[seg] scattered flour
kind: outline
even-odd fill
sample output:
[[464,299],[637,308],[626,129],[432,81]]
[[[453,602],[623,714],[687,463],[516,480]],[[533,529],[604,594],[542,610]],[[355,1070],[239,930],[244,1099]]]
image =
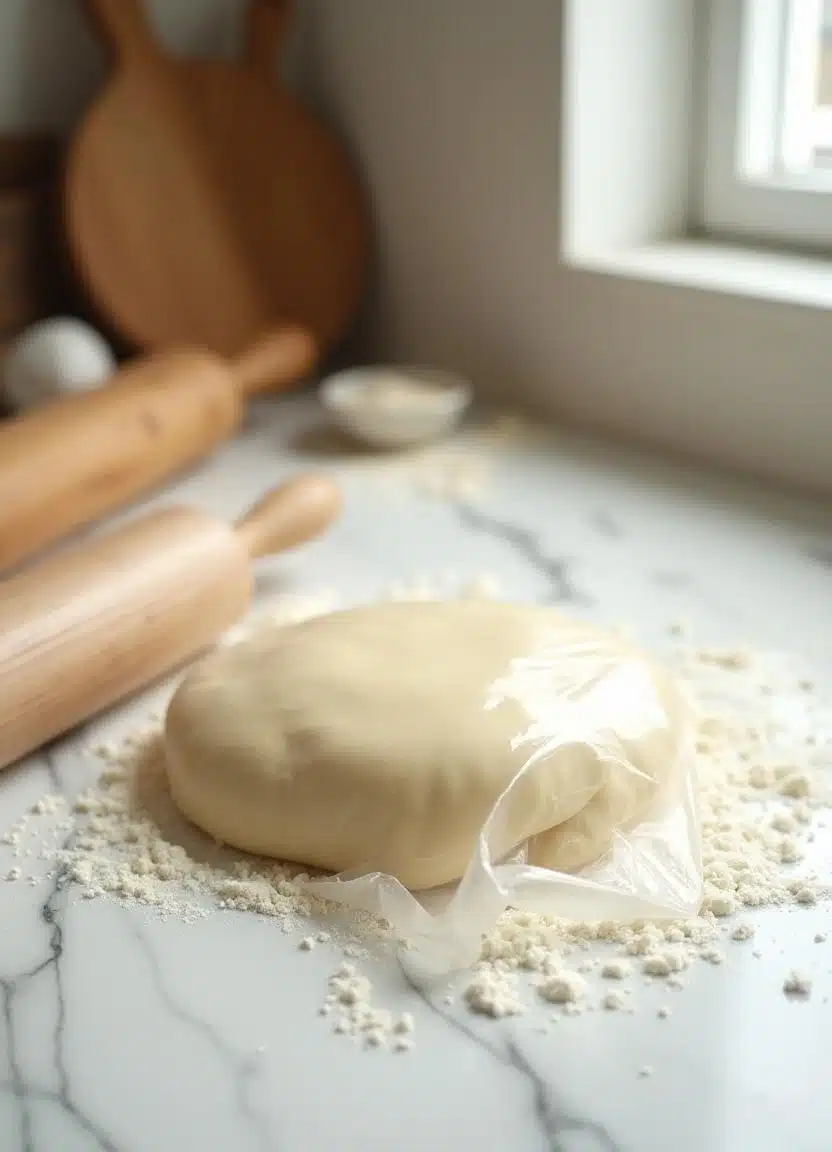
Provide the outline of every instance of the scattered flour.
[[624,994],[620,992],[613,991],[605,994],[602,1000],[602,1006],[605,1010],[612,1011],[618,1011],[626,1009],[629,1003],[628,997]]
[[413,1032],[415,1028],[415,1020],[411,1013],[404,1012],[393,1026],[393,1032],[399,1035],[407,1035]]
[[689,965],[689,955],[681,951],[670,950],[663,952],[648,954],[643,963],[643,970],[646,974],[659,977],[666,977],[674,973],[681,971]]
[[[819,810],[828,806],[828,789],[824,784],[828,758],[818,747],[817,731],[829,731],[828,712],[802,702],[800,712],[794,713],[795,683],[782,663],[747,651],[691,650],[683,653],[679,672],[700,706],[697,750],[705,891],[700,917],[688,921],[583,923],[508,911],[483,941],[482,961],[509,972],[529,968],[556,976],[565,956],[576,949],[612,950],[614,956],[603,958],[599,971],[602,979],[626,981],[632,977],[632,957],[638,957],[643,974],[674,989],[684,989],[690,967],[699,961],[718,966],[726,959],[719,940],[747,941],[755,937],[755,924],[747,918],[748,910],[783,905],[811,906],[830,892],[812,871],[795,871],[805,856]],[[671,1010],[659,1009],[663,1020]]]
[[464,1000],[472,1011],[478,1014],[498,1018],[523,1014],[525,1008],[519,997],[516,981],[504,972],[479,967],[465,989]]
[[[459,992],[469,1011],[497,1019],[523,1014],[523,980],[535,988],[540,999],[559,1006],[555,1017],[588,1011],[590,980],[597,977],[623,985],[595,1002],[608,1011],[633,1010],[629,982],[637,971],[668,988],[682,989],[695,962],[723,963],[720,940],[749,941],[756,932],[748,910],[784,905],[809,907],[828,895],[828,888],[803,864],[821,813],[830,805],[824,780],[828,751],[818,734],[832,729],[818,718],[815,693],[801,688],[802,713],[793,713],[794,681],[749,651],[683,650],[678,671],[698,703],[697,760],[705,890],[700,916],[691,920],[583,923],[509,909],[483,938],[480,958]],[[7,880],[38,882],[25,861],[34,855],[66,870],[80,899],[111,898],[154,906],[161,915],[192,921],[219,908],[272,917],[284,932],[300,934],[299,947],[304,953],[327,944],[356,959],[379,951],[393,954],[403,943],[387,924],[363,913],[349,913],[315,897],[306,884],[309,875],[298,867],[237,853],[209,840],[181,818],[170,796],[160,754],[158,721],[120,744],[109,743],[93,750],[105,766],[94,786],[81,793],[70,807],[62,795],[45,795],[1,837],[18,861],[4,873]],[[407,1012],[397,1019],[372,1003],[372,984],[349,960],[344,962],[331,977],[321,1012],[338,1034],[352,1035],[365,1046],[404,1052],[413,1046],[414,1020]],[[234,634],[237,639],[267,622],[282,624],[328,611],[336,605],[332,596],[287,599]],[[407,599],[447,597],[439,582],[424,579],[388,591],[387,595]],[[463,586],[458,594],[488,598],[497,594],[497,583],[485,573]],[[784,982],[782,991],[792,996],[810,996],[811,978],[793,971]],[[671,1009],[662,1006],[657,1015],[666,1020]]]
[[539,987],[538,991],[542,998],[552,1003],[565,1004],[580,1001],[587,993],[587,982],[581,975],[575,972],[565,970],[556,973],[545,980]]
[[343,478],[378,484],[386,496],[395,496],[397,492],[417,491],[433,499],[451,502],[474,499],[484,494],[489,487],[498,451],[501,455],[513,445],[531,445],[539,440],[540,432],[533,424],[514,414],[499,414],[486,425],[461,431],[454,438],[453,443],[439,443],[342,463],[337,468],[337,474]]
[[338,1035],[351,1035],[368,1047],[376,1048],[392,1046],[394,1051],[403,1052],[412,1049],[415,1018],[409,1013],[403,1013],[397,1019],[389,1010],[374,1006],[372,999],[372,985],[370,980],[359,972],[354,964],[344,961],[329,979],[329,991],[320,1010],[322,1016],[336,1015],[332,1030]]
[[812,981],[810,977],[804,973],[794,970],[786,977],[783,983],[783,991],[786,995],[807,998],[811,995],[812,989]]
[[48,794],[37,802],[33,807],[33,812],[37,814],[52,814],[60,810],[65,802],[63,797],[59,794]]
[[733,896],[726,894],[716,894],[708,897],[707,906],[714,916],[721,917],[726,917],[731,915],[736,911],[737,905]]
[[782,796],[800,799],[810,796],[811,784],[810,778],[805,773],[799,772],[788,774],[780,783],[779,791]]
[[631,972],[631,966],[626,960],[614,960],[603,965],[601,972],[602,976],[609,979],[622,980],[628,977]]

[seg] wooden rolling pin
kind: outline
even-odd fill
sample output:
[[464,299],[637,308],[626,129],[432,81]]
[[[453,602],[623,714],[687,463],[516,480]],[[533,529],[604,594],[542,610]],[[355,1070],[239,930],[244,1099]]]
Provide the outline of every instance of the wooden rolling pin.
[[0,769],[166,673],[204,649],[248,610],[252,588],[251,560],[292,547],[317,535],[337,516],[341,505],[340,491],[326,476],[303,475],[272,491],[234,526],[199,511],[175,507],[148,515],[70,549],[0,583]]
[[186,350],[158,354],[125,367],[104,389],[62,399],[19,417],[0,423],[0,573],[75,530],[124,504],[201,458],[238,430],[243,419],[245,398],[262,390],[282,387],[308,373],[316,358],[315,342],[304,329],[286,328],[263,341],[232,366],[207,351]]

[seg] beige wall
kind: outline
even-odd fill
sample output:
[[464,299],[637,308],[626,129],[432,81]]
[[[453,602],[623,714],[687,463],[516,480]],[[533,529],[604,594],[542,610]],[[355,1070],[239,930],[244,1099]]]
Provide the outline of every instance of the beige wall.
[[[552,0],[310,0],[313,83],[321,102],[339,122],[361,160],[372,195],[378,235],[378,280],[364,330],[366,355],[435,361],[470,373],[483,391],[524,402],[568,419],[774,476],[832,489],[832,321],[826,311],[576,271],[561,262],[559,243],[562,3]],[[609,108],[610,133],[614,133],[615,108]]]

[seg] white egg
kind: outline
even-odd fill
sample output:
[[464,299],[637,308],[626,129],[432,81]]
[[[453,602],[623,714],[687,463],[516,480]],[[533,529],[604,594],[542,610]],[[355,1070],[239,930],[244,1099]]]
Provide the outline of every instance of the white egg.
[[116,360],[108,344],[94,328],[77,319],[61,317],[42,321],[25,331],[13,344],[4,358],[2,366],[2,390],[7,402],[16,409],[29,408],[65,394],[85,391],[99,387],[116,371]]

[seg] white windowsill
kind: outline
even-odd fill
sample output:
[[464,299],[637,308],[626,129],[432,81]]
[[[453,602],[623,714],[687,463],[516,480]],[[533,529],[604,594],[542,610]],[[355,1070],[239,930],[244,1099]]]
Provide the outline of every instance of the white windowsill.
[[819,309],[832,309],[832,262],[827,259],[805,255],[758,250],[706,240],[691,239],[662,242],[632,248],[610,249],[596,253],[583,252],[567,257],[567,263],[575,267],[633,279],[682,286]]

